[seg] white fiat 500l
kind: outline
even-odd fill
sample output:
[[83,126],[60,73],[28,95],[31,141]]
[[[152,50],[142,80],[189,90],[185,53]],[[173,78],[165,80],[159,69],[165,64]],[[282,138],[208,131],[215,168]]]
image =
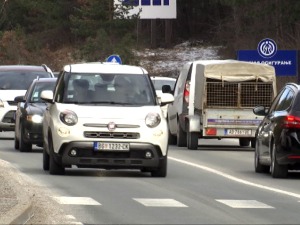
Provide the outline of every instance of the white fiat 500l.
[[44,115],[43,126],[43,170],[49,170],[50,174],[64,174],[66,168],[73,166],[80,168],[129,169],[138,169],[144,172],[150,172],[153,177],[165,177],[167,173],[168,129],[166,120],[162,114],[160,105],[171,103],[174,99],[171,94],[163,94],[158,98],[146,70],[140,67],[107,63],[85,63],[79,64],[66,65],[61,72],[54,93],[50,91],[43,91],[41,98],[49,103],[48,107]]

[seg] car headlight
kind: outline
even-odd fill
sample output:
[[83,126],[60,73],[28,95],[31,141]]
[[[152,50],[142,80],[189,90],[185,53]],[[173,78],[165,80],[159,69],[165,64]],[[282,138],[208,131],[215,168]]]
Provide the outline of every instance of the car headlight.
[[30,121],[34,123],[42,123],[43,119],[44,118],[40,115],[28,115],[26,119],[28,120],[26,121]]
[[150,113],[146,116],[145,121],[146,125],[151,128],[153,128],[159,125],[161,121],[161,118],[159,114],[157,113]]
[[0,98],[0,107],[4,107],[4,103]]
[[78,118],[75,112],[67,110],[60,113],[60,120],[65,124],[71,126],[75,125],[78,121]]

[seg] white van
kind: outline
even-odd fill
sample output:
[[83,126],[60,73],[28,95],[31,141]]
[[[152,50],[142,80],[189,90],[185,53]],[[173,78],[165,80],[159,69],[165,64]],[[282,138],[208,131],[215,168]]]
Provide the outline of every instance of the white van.
[[238,61],[236,60],[200,60],[186,63],[183,67],[178,78],[173,92],[174,100],[168,107],[169,143],[177,143],[178,146],[183,147],[187,146],[190,149],[197,149],[198,145],[198,138],[214,138],[218,139],[227,138],[238,138],[240,146],[255,146],[255,133],[258,125],[263,118],[253,114],[252,109],[258,105],[270,105],[276,93],[276,79],[274,67],[269,65]]

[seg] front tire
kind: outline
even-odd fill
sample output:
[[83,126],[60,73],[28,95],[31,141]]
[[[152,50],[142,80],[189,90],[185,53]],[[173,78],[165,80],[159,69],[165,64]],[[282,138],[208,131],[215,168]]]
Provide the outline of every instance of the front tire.
[[157,170],[151,171],[151,176],[154,177],[166,177],[167,173],[167,156],[166,156],[161,160],[159,168]]
[[63,175],[65,172],[65,167],[64,167],[59,163],[56,160],[54,156],[53,142],[51,138],[50,137],[48,141],[49,153],[49,173],[52,175]]
[[27,143],[25,142],[23,137],[24,135],[24,128],[22,124],[20,124],[19,142],[19,146],[20,152],[31,152],[32,150],[32,145],[31,143]]
[[[15,133],[15,136],[14,136],[14,147],[17,150],[19,149],[19,140],[17,138]],[[16,132],[15,132],[16,133]]]
[[286,178],[288,174],[288,169],[287,165],[282,165],[278,164],[276,157],[276,145],[274,140],[273,139],[272,149],[271,166],[270,171],[271,169],[271,174],[273,178]]
[[46,151],[44,147],[43,150],[43,169],[44,171],[48,171],[50,166],[50,159],[49,155]]

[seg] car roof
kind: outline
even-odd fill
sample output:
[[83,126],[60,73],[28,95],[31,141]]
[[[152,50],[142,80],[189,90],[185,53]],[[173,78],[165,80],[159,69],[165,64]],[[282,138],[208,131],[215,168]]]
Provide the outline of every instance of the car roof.
[[32,65],[0,65],[0,71],[25,71],[23,70],[28,71],[46,71],[45,67],[41,65],[42,66]]
[[67,72],[76,73],[99,73],[116,74],[114,73],[121,74],[148,74],[148,72],[143,68],[139,66],[126,65],[122,64],[112,63],[106,63],[96,62],[94,63],[85,63],[73,64],[65,65],[63,69]]

